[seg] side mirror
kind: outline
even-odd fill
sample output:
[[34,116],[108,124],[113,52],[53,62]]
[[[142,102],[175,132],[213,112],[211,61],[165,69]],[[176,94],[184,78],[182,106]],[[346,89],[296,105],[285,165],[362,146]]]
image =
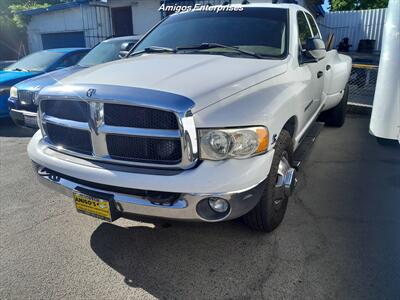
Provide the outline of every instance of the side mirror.
[[121,44],[119,55],[120,58],[124,58],[128,53],[130,49],[134,46],[135,43],[131,42],[125,42]]
[[326,56],[326,51],[325,44],[322,39],[318,38],[309,38],[308,40],[307,38],[305,49],[305,53],[304,53],[306,57],[311,59],[315,59],[315,61],[318,61],[322,59]]

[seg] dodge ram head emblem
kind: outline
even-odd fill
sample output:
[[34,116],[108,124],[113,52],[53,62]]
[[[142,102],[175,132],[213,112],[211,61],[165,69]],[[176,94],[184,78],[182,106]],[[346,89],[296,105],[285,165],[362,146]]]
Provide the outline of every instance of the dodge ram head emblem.
[[96,92],[96,89],[88,89],[86,93],[87,97],[89,97],[89,98],[93,96]]

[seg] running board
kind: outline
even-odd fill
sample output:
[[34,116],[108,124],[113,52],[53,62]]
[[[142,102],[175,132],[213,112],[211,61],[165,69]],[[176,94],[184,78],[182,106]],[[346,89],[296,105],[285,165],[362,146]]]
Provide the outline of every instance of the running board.
[[297,169],[299,168],[301,164],[306,158],[312,145],[313,145],[316,139],[324,126],[324,122],[314,122],[307,131],[301,141],[294,154],[293,167]]

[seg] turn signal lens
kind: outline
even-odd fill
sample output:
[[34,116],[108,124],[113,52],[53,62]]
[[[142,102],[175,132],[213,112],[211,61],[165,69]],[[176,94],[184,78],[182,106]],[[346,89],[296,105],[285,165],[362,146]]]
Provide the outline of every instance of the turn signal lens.
[[260,153],[264,152],[268,149],[269,139],[269,134],[267,129],[265,128],[259,128],[255,130],[258,138],[258,148],[256,149],[256,153]]

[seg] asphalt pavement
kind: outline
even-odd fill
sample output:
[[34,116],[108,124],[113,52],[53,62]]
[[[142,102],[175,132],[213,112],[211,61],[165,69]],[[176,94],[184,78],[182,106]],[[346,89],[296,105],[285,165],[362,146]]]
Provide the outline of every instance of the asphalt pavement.
[[271,234],[262,234],[249,230],[239,221],[212,224],[200,223],[143,223],[120,219],[111,224],[77,213],[71,200],[38,184],[32,175],[26,147],[32,132],[15,127],[9,122],[0,122],[0,299],[263,299],[400,299],[400,149],[393,147],[381,147],[368,132],[368,118],[349,114],[344,128],[323,128],[299,173],[299,183],[294,195],[290,200],[286,216],[280,227]]

